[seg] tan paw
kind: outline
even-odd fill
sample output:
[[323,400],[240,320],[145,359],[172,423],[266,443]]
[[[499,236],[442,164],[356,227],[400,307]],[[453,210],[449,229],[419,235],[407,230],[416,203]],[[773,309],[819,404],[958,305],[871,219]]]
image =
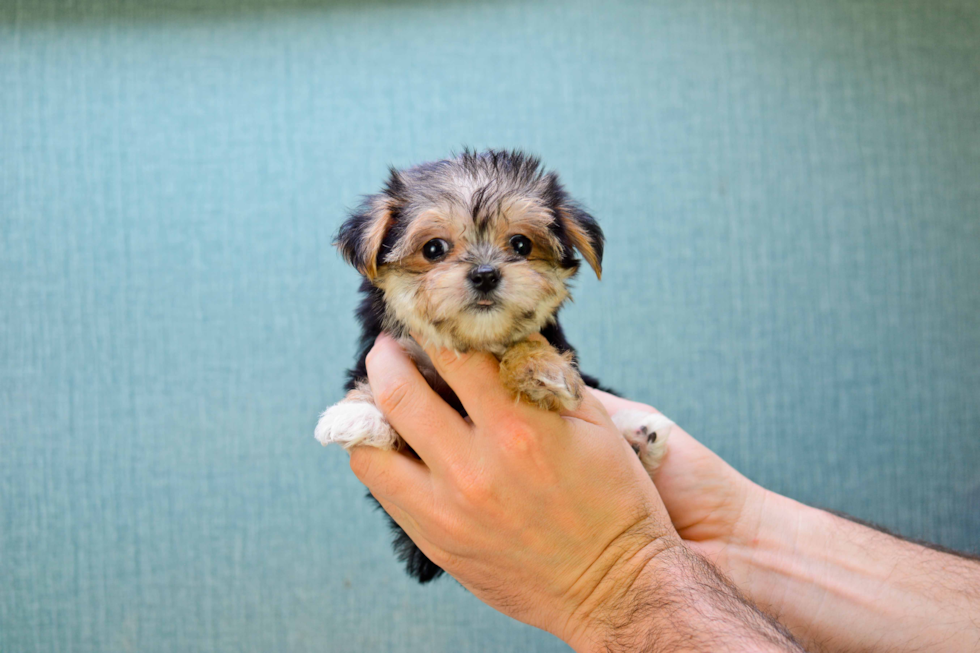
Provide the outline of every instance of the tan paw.
[[667,441],[674,424],[671,420],[662,414],[637,410],[625,409],[618,412],[611,417],[614,423],[637,454],[645,468],[650,474],[660,465],[667,451]]
[[554,411],[575,409],[580,404],[584,385],[578,371],[572,362],[571,353],[560,354],[547,343],[535,341],[524,341],[508,349],[501,360],[500,368],[501,380],[517,397],[543,408]]

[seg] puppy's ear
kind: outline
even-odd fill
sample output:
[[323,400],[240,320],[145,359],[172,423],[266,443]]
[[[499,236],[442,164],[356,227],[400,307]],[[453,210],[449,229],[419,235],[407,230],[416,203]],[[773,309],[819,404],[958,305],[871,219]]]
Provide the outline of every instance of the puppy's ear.
[[600,227],[592,216],[577,206],[572,205],[563,209],[566,232],[571,243],[581,254],[595,272],[597,278],[601,279],[602,271],[602,262],[604,247],[604,237]]
[[569,198],[555,175],[551,174],[546,179],[548,186],[547,197],[556,218],[555,230],[566,248],[566,259],[572,259],[572,249],[577,250],[592,268],[599,279],[601,279],[604,244],[604,235],[596,220],[576,203]]
[[405,185],[398,172],[392,167],[389,179],[383,192],[368,197],[341,227],[334,244],[339,249],[345,260],[371,281],[377,276],[378,268],[382,261],[382,245],[386,235],[394,224],[404,203],[404,195]]

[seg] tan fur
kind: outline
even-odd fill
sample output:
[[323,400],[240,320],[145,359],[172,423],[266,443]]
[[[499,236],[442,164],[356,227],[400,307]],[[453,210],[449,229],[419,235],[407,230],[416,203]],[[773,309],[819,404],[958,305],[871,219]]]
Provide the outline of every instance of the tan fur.
[[[566,282],[575,271],[557,266],[560,245],[548,229],[543,209],[533,201],[507,203],[504,217],[485,221],[481,230],[474,222],[471,215],[452,206],[427,210],[414,219],[373,280],[384,292],[392,318],[433,344],[459,350],[488,350],[500,354],[511,344],[539,331],[568,297]],[[466,276],[477,264],[490,264],[499,269],[502,278],[493,310],[484,311],[476,307]],[[452,247],[445,257],[435,262],[426,261],[421,251],[423,244],[434,238],[444,239]],[[514,256],[510,249],[509,239],[518,234],[527,236],[533,243],[531,255],[526,259]]]
[[386,257],[386,262],[398,262],[402,265],[408,259],[413,259],[417,258],[424,262],[420,250],[425,243],[434,238],[442,238],[451,243],[458,241],[463,238],[466,227],[465,222],[456,210],[450,205],[427,210],[414,219],[408,226],[403,236]]
[[377,256],[379,252],[384,238],[391,226],[392,220],[392,212],[390,202],[386,199],[375,199],[377,205],[372,212],[375,217],[365,236],[364,243],[364,248],[367,255],[364,262],[363,269],[359,270],[368,278],[373,280],[377,275]]
[[547,343],[536,341],[523,341],[509,348],[503,356],[500,363],[500,377],[503,384],[519,398],[551,411],[570,410],[577,408],[581,401],[584,385],[580,375],[574,364],[570,353],[560,354]]
[[[503,243],[512,236],[518,234],[526,235],[543,247],[547,258],[555,259],[562,248],[557,238],[551,230],[551,225],[554,219],[545,207],[539,202],[531,198],[518,198],[502,202],[500,214],[507,224],[498,229],[504,234]],[[537,252],[537,256],[541,257],[541,252]]]
[[565,225],[569,238],[595,272],[597,278],[601,279],[602,272],[601,263],[594,248],[585,230],[574,220],[568,219]]
[[[573,410],[580,404],[585,387],[571,353],[561,354],[538,336],[569,297],[568,283],[579,267],[572,253],[576,249],[601,279],[602,235],[593,219],[568,200],[555,175],[541,170],[537,161],[518,154],[491,151],[481,154],[468,153],[456,158],[393,172],[384,192],[368,198],[342,230],[338,245],[383,295],[382,329],[398,338],[428,382],[447,401],[455,398],[419,343],[463,352],[473,350],[493,353],[500,361],[500,379],[516,398],[552,411]],[[341,403],[322,414],[316,433],[318,440],[353,446],[401,447],[405,445],[378,411],[366,383],[359,383]],[[662,416],[624,410],[613,419],[651,473],[664,457],[671,422]],[[499,275],[490,289],[470,278],[471,273],[487,265]],[[433,239],[445,240],[448,250],[434,262],[425,258],[424,246]],[[511,240],[519,234],[533,243],[529,254],[516,254]],[[388,238],[396,214],[398,238]],[[391,247],[377,266],[382,246]]]
[[[503,204],[495,220],[485,220],[481,231],[470,215],[454,207],[427,210],[418,216],[409,226],[373,282],[385,292],[391,318],[421,337],[426,343],[459,351],[478,350],[490,351],[502,358],[501,376],[516,396],[553,410],[576,407],[581,397],[582,381],[569,355],[561,356],[549,346],[524,340],[542,329],[568,297],[566,282],[575,270],[559,267],[560,245],[548,227],[552,219],[538,203],[526,199]],[[490,263],[500,270],[502,278],[493,312],[475,309],[467,277],[474,264]],[[448,254],[437,262],[426,261],[420,248],[432,238],[442,238],[452,245]],[[518,233],[532,239],[532,254],[526,259],[511,255],[509,240]]]
[[[489,156],[454,160],[392,173],[386,192],[370,197],[359,213],[366,224],[349,247],[355,248],[362,273],[385,294],[384,329],[399,336],[415,334],[426,343],[459,351],[488,351],[506,360],[512,379],[525,378],[514,390],[540,405],[561,406],[573,404],[582,383],[570,361],[551,350],[523,342],[546,326],[569,296],[567,283],[578,267],[568,263],[568,251],[553,227],[560,220],[569,241],[599,274],[599,256],[581,223],[565,209],[547,204],[555,178],[537,169],[538,164],[513,155],[506,161]],[[499,273],[499,282],[490,296],[477,293],[469,279],[472,270],[488,265]],[[424,258],[424,244],[436,238],[446,242],[447,252],[435,262]],[[378,266],[378,255],[397,215],[401,230]],[[520,234],[533,243],[528,255],[517,255],[510,241]],[[549,376],[547,382],[531,387],[526,379],[538,372]],[[544,397],[549,390],[557,393],[555,398]]]
[[363,381],[361,381],[356,383],[355,388],[348,392],[343,401],[360,401],[374,403],[373,393],[372,392],[369,384]]

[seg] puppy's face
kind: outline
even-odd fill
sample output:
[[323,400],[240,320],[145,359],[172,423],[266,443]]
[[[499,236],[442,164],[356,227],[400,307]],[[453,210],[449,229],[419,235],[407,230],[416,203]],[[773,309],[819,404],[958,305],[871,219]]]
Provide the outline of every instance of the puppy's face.
[[536,332],[549,322],[569,295],[567,283],[579,267],[576,250],[601,274],[602,234],[594,220],[567,198],[555,175],[543,173],[537,160],[518,153],[489,151],[480,154],[467,152],[458,158],[423,165],[392,174],[385,191],[372,197],[342,226],[337,244],[346,257],[384,294],[386,329],[399,333],[407,329],[437,345],[464,351],[471,349],[497,351]]

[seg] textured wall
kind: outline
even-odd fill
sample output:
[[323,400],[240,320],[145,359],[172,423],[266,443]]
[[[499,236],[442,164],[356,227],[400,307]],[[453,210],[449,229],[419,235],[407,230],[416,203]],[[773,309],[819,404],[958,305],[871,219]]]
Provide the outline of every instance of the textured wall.
[[386,167],[440,157],[461,146],[521,146],[541,155],[603,222],[609,241],[603,282],[583,276],[564,322],[588,369],[633,397],[656,404],[751,477],[776,490],[958,548],[980,547],[980,3],[933,0],[682,2],[381,3],[173,2],[9,0],[0,4],[0,651],[558,651],[561,643],[492,612],[450,581],[422,589],[408,584],[390,555],[382,517],[372,512],[341,451],[320,449],[311,436],[317,412],[341,396],[342,370],[353,359],[355,278],[328,245],[345,209],[379,186]]

